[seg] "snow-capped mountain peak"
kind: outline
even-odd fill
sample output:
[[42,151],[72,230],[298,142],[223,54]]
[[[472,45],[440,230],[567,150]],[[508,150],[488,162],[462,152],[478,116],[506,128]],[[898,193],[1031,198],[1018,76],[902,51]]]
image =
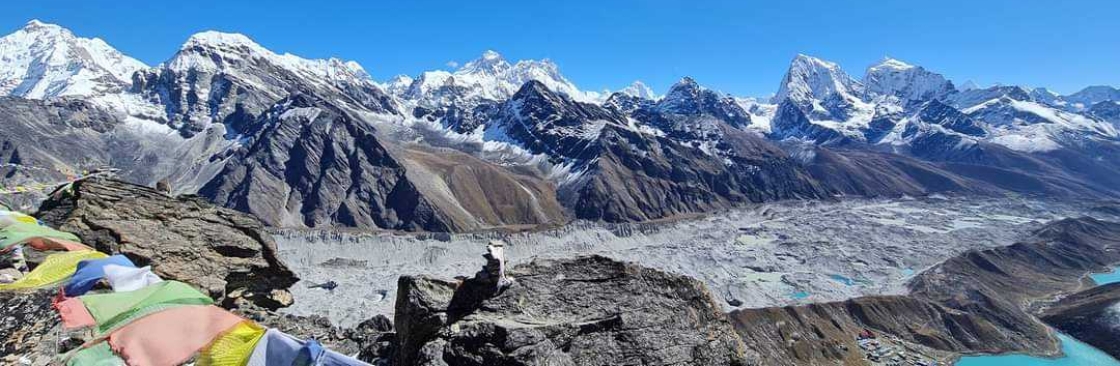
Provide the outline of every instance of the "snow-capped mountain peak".
[[879,63],[870,67],[868,71],[875,70],[885,70],[903,71],[915,68],[915,66],[907,63],[900,60],[895,59],[888,56],[883,58]]
[[[690,77],[684,77],[672,86],[666,95],[657,102],[654,108],[658,113],[671,115],[700,116],[712,116],[725,121],[729,124],[736,127],[744,127],[751,123],[749,114],[731,97],[703,87]],[[667,125],[661,128],[669,128]]]
[[313,78],[312,82],[333,83],[339,80],[355,83],[372,83],[370,76],[361,65],[354,61],[345,61],[337,58],[321,59],[307,59],[288,53],[278,54],[262,46],[247,36],[239,33],[227,33],[216,31],[203,31],[190,36],[177,53],[168,61],[163,66],[171,70],[182,72],[189,70],[211,72],[233,72],[259,67],[258,63],[262,61],[305,77]]
[[461,67],[455,74],[481,74],[498,75],[509,70],[511,66],[498,52],[491,50],[487,50],[479,58],[469,62]]
[[406,92],[415,80],[411,77],[407,75],[397,75],[386,82],[379,85],[385,91],[391,95],[401,95]]
[[126,89],[131,82],[133,72],[146,68],[144,64],[121,53],[98,38],[80,38],[66,28],[32,19],[22,28],[0,39],[0,85],[0,95],[9,95],[35,99],[43,99],[66,96],[88,96]]
[[961,91],[968,91],[972,90],[981,89],[981,87],[975,82],[971,80],[968,80],[959,87],[960,92]]
[[264,48],[245,35],[238,33],[228,33],[210,30],[192,34],[180,49],[185,49],[195,46],[239,47],[245,47],[257,49],[262,49]]
[[1065,100],[1076,105],[1079,109],[1086,109],[1095,104],[1106,101],[1120,101],[1120,89],[1109,86],[1098,85],[1096,86],[1090,86],[1070,95],[1066,96]]
[[879,95],[893,96],[905,101],[923,101],[942,98],[956,90],[952,83],[941,75],[927,70],[919,66],[915,66],[892,58],[887,57],[877,64],[873,65],[867,69],[863,82],[866,87],[865,99],[870,100]]
[[850,96],[862,94],[863,85],[847,74],[835,63],[799,53],[793,60],[773,101],[777,104],[788,99],[798,103],[809,103],[814,100],[823,100],[835,95]]
[[451,102],[466,100],[473,104],[483,100],[494,101],[503,101],[509,99],[528,81],[537,81],[553,91],[567,95],[579,101],[593,101],[597,99],[597,93],[583,92],[561,74],[557,65],[549,60],[521,60],[512,65],[495,51],[485,51],[479,58],[469,62],[453,72],[441,70],[427,71],[418,76],[407,89],[399,89],[397,95],[425,106],[430,107],[445,105]]
[[650,100],[656,100],[657,96],[652,89],[640,81],[635,81],[628,86],[618,91],[620,93],[634,97]]

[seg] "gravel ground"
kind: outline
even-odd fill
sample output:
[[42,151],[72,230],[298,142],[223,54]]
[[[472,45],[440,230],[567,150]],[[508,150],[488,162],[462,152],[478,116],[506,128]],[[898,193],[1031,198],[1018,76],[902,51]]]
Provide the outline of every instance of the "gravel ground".
[[[281,256],[303,280],[292,288],[297,303],[286,311],[300,315],[321,314],[346,327],[378,314],[392,315],[397,278],[402,275],[426,274],[439,277],[470,276],[481,267],[487,241],[494,238],[508,242],[506,252],[513,265],[539,257],[567,257],[583,254],[600,254],[698,278],[705,282],[727,309],[841,300],[868,294],[904,294],[906,281],[915,274],[951,256],[969,249],[1008,245],[1049,220],[1085,215],[1090,204],[1019,199],[991,200],[932,198],[920,200],[847,200],[839,202],[788,202],[762,205],[678,222],[616,225],[593,223],[574,223],[561,228],[529,233],[481,233],[449,235],[318,231],[287,231],[276,234]],[[308,286],[333,280],[340,285],[332,291]]]

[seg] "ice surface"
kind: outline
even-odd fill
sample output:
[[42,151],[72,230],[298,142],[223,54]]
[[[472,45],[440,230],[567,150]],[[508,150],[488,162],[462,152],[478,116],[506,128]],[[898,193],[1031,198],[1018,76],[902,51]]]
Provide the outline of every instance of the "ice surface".
[[[905,282],[917,273],[951,256],[969,249],[1008,245],[1042,223],[1087,212],[1079,204],[1023,200],[966,200],[953,198],[936,200],[853,200],[836,203],[790,202],[762,205],[679,222],[655,224],[626,224],[574,223],[561,228],[531,233],[414,234],[311,231],[283,232],[276,234],[281,256],[303,280],[292,289],[297,303],[286,311],[296,314],[321,314],[343,324],[354,324],[377,314],[392,314],[398,276],[424,274],[447,278],[472,275],[480,268],[488,239],[507,240],[507,255],[514,264],[537,258],[568,257],[585,254],[601,254],[699,278],[722,300],[738,299],[747,308],[845,299],[863,295],[905,293]],[[305,285],[331,280],[341,285],[331,293],[321,289],[310,289]],[[853,280],[851,286],[835,281],[834,275]]]

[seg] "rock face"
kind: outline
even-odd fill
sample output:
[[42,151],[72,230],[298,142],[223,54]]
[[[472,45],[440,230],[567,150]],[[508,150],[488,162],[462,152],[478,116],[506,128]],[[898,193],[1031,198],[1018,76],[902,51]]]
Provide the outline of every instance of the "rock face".
[[270,225],[293,227],[341,226],[442,232],[471,230],[498,225],[534,225],[563,221],[564,216],[551,185],[531,176],[513,173],[458,152],[399,147],[385,142],[373,125],[342,108],[312,95],[299,94],[283,99],[243,132],[249,138],[245,146],[230,157],[223,170],[201,189],[200,194],[221,205],[256,215]]
[[1042,320],[1061,331],[1072,336],[1105,352],[1116,358],[1120,358],[1120,283],[1111,283],[1080,292],[1066,297],[1056,303],[1049,306],[1041,315]]
[[276,256],[276,245],[257,219],[239,212],[217,207],[197,197],[170,197],[155,190],[118,181],[102,179],[76,181],[71,188],[58,191],[42,205],[37,217],[53,227],[76,234],[87,244],[102,252],[124,254],[139,266],[151,265],[154,272],[165,279],[171,279],[193,284],[208,291],[215,300],[233,303],[244,301],[272,310],[290,304],[291,298],[286,289],[299,280]]
[[706,288],[698,281],[600,257],[595,256],[566,260],[540,260],[517,267],[508,272],[515,282],[508,288],[496,293],[492,286],[481,287],[473,278],[459,284],[420,277],[401,277],[397,298],[396,321],[398,334],[397,365],[608,365],[631,364],[686,365],[744,365],[758,355],[749,355]]

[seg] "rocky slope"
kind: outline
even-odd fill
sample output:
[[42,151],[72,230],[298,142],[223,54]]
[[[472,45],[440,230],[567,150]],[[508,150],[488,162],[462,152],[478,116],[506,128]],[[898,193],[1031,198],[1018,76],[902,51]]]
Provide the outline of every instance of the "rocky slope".
[[564,216],[551,185],[532,176],[508,171],[455,151],[438,152],[417,147],[400,147],[384,139],[375,127],[343,108],[312,95],[299,94],[282,100],[243,131],[247,139],[243,148],[234,152],[220,172],[200,190],[199,194],[224,206],[255,214],[271,225],[293,227],[340,226],[435,231],[465,231],[498,226],[538,225],[563,221]]
[[1081,279],[1088,272],[1101,270],[1120,261],[1120,224],[1082,218],[1057,221],[1039,229],[1031,239],[1005,247],[967,252],[921,273],[909,283],[911,292],[908,296],[866,297],[839,302],[775,308],[736,310],[729,315],[747,346],[762,354],[765,364],[844,365],[866,365],[863,353],[855,341],[855,335],[866,328],[907,345],[919,345],[915,350],[933,358],[944,357],[945,352],[969,354],[1015,352],[1050,355],[1058,353],[1058,343],[1047,328],[1033,313],[1033,305],[1079,288]]
[[1116,358],[1120,358],[1120,283],[1113,283],[1096,287],[1068,296],[1053,304],[1049,304],[1041,316],[1042,320],[1053,327],[1111,355]]
[[398,288],[396,321],[400,343],[396,355],[396,365],[606,365],[629,364],[685,365],[751,365],[758,355],[749,354],[704,286],[698,281],[600,257],[583,257],[569,260],[542,260],[513,268],[507,273],[515,280],[510,287],[495,293],[493,284],[476,277],[460,284],[422,277],[402,277]]

